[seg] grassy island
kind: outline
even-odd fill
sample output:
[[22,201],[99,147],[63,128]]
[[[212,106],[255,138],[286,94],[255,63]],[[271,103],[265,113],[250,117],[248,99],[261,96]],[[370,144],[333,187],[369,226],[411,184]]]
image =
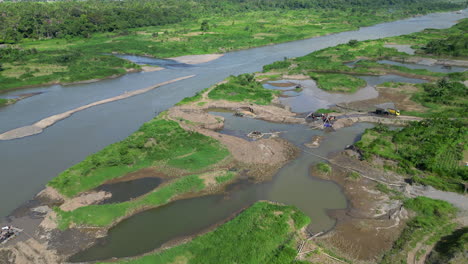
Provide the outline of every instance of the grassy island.
[[228,157],[230,153],[220,143],[213,139],[198,133],[184,130],[177,122],[163,119],[164,112],[160,116],[144,124],[141,128],[124,140],[108,146],[77,164],[64,171],[57,177],[50,181],[48,185],[56,189],[62,194],[69,197],[75,196],[79,193],[96,187],[107,181],[146,167],[156,167],[167,173],[189,174],[204,170]]

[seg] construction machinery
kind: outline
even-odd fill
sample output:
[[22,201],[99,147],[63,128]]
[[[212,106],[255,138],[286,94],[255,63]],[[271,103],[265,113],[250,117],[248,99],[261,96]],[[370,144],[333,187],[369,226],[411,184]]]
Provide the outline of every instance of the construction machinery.
[[390,115],[399,116],[400,114],[400,110],[396,109],[394,103],[382,103],[384,104],[375,105],[376,108],[375,113],[375,114],[382,115]]

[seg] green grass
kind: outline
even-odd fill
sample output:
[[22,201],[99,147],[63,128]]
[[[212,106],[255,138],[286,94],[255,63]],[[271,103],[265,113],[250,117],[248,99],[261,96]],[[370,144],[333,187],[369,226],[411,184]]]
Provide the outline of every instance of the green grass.
[[57,208],[59,228],[64,229],[68,228],[72,223],[81,226],[107,226],[119,219],[141,209],[159,206],[167,203],[172,199],[179,195],[191,192],[197,192],[201,190],[205,187],[204,182],[198,175],[192,175],[183,177],[161,187],[156,189],[148,194],[140,198],[125,202],[101,205],[91,205],[79,208],[72,211],[63,211]]
[[0,98],[0,107],[8,105],[16,102],[16,100],[14,99],[8,99]]
[[154,166],[166,170],[173,168],[188,173],[194,173],[208,168],[226,158],[229,154],[228,150],[217,141],[211,138],[195,132],[187,131],[181,128],[177,122],[166,120],[158,117],[141,126],[140,129],[122,141],[110,145],[61,173],[58,177],[51,180],[48,185],[56,189],[65,196],[71,197],[81,192],[92,189],[111,179],[119,177],[142,168]]
[[329,174],[332,170],[331,166],[329,164],[322,162],[320,164],[319,162],[316,166],[318,170],[319,171],[323,173]]
[[353,171],[352,171],[348,174],[347,178],[351,179],[352,180],[359,180],[361,178],[361,174],[357,172]]
[[436,241],[446,234],[450,234],[454,227],[454,226],[450,221],[457,211],[452,205],[444,201],[431,199],[426,197],[418,197],[416,198],[409,199],[404,202],[404,207],[416,213],[416,216],[407,222],[405,229],[401,233],[399,238],[395,241],[393,247],[390,251],[386,252],[380,264],[401,263],[406,263],[406,254],[411,249],[426,236],[431,235],[430,239]]
[[323,113],[326,114],[338,112],[335,110],[329,109],[325,109],[321,108],[317,110],[316,109],[315,113],[319,113],[319,114]]
[[234,178],[235,174],[233,172],[230,172],[226,173],[226,174],[215,177],[216,182],[219,184],[224,183],[230,181]]
[[344,92],[353,93],[357,91],[357,90],[366,86],[366,81],[362,79],[349,75],[342,74],[310,73],[309,76],[316,81],[319,88],[327,91],[340,92]]
[[[378,63],[379,60],[396,58],[398,61],[413,57],[394,48],[384,47],[388,43],[424,45],[434,40],[443,40],[445,36],[449,35],[466,34],[466,30],[464,29],[468,19],[464,19],[458,24],[449,29],[433,30],[425,30],[421,32],[398,37],[392,37],[381,39],[347,43],[319,50],[304,56],[292,59],[286,59],[263,66],[263,71],[267,73],[272,72],[284,74],[305,74],[316,80],[319,88],[329,91],[346,92],[354,92],[358,89],[366,85],[365,81],[349,74],[372,75],[397,74],[431,78],[441,78],[445,77],[455,81],[462,81],[466,80],[468,73],[452,73],[448,74],[430,71],[423,69],[412,69],[402,66],[383,64]],[[344,63],[357,61],[351,68]],[[461,48],[460,39],[456,39],[458,48]],[[393,87],[396,84],[383,84],[383,86]],[[467,51],[457,51],[459,53],[464,55]]]
[[267,202],[257,202],[234,219],[224,224],[213,231],[198,237],[187,243],[166,250],[130,260],[125,260],[117,263],[137,263],[141,264],[148,263],[154,264],[173,263],[201,264],[214,263],[293,263],[296,256],[297,236],[298,230],[309,223],[310,219],[295,207],[272,204]]
[[[408,10],[395,10],[391,14],[385,10],[376,10],[364,16],[354,13],[350,10],[310,10],[285,10],[241,12],[228,17],[215,13],[206,17],[169,25],[137,28],[109,33],[94,33],[89,38],[71,37],[65,39],[23,40],[19,45],[19,49],[14,52],[15,56],[1,56],[0,63],[6,68],[0,75],[0,91],[20,87],[54,83],[66,83],[94,79],[123,74],[130,68],[140,69],[140,66],[118,58],[101,54],[116,52],[124,54],[147,55],[162,58],[195,54],[222,53],[234,50],[256,47],[356,29],[362,27],[408,16]],[[363,51],[357,51],[352,54],[344,50],[339,53],[342,60],[351,60]],[[267,67],[265,69],[287,68],[292,61],[287,60]],[[341,70],[347,69],[338,63],[329,64],[323,59],[321,67],[326,66],[331,70],[335,66]],[[207,19],[209,26],[209,32],[200,32],[200,22]],[[299,63],[299,68],[311,68],[312,61]],[[8,74],[13,72],[23,74],[13,77]],[[54,69],[57,64],[65,67],[60,69]],[[381,47],[368,51],[380,51]],[[29,72],[22,68],[30,68]]]
[[204,93],[209,89],[207,88],[201,91],[197,92],[194,96],[188,97],[186,97],[179,102],[175,104],[178,106],[191,103],[194,102],[200,101],[202,98],[203,93]]
[[19,53],[11,52],[15,55],[4,56],[0,61],[3,65],[4,70],[0,72],[0,91],[26,86],[31,86],[49,83],[69,83],[93,79],[100,79],[112,76],[125,74],[129,68],[140,69],[140,66],[125,60],[112,56],[97,54],[91,54],[80,50],[60,49],[59,50],[34,52],[26,51]]
[[363,152],[363,157],[367,159],[374,155],[399,162],[396,168],[398,172],[412,176],[414,181],[424,184],[431,185],[441,190],[463,192],[462,183],[468,180],[468,169],[460,163],[463,158],[463,153],[467,147],[465,143],[467,139],[467,130],[465,121],[456,119],[438,118],[412,123],[400,130],[390,130],[384,126],[378,126],[372,129],[367,130],[356,144]]
[[240,102],[244,101],[253,103],[261,105],[266,105],[270,104],[274,97],[274,95],[278,93],[278,91],[276,91],[265,89],[261,83],[256,81],[254,74],[243,74],[238,76],[230,76],[225,83],[217,85],[208,93],[208,98],[216,100],[224,100]]

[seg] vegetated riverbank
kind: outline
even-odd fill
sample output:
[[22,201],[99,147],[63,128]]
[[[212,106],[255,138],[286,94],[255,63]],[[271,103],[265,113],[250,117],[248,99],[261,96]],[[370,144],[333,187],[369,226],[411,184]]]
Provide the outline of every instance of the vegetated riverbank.
[[[119,221],[137,212],[162,205],[175,200],[222,192],[225,186],[234,181],[242,174],[258,181],[266,180],[297,154],[296,148],[286,141],[278,138],[265,139],[253,142],[214,132],[214,129],[222,127],[223,118],[207,114],[201,115],[202,119],[207,118],[205,123],[197,123],[198,116],[178,115],[185,112],[186,108],[176,107],[164,113],[146,124],[126,140],[109,146],[67,170],[49,183],[49,187],[37,197],[48,202],[42,215],[43,220],[40,224],[39,232],[50,240],[33,240],[42,245],[46,244],[60,251],[58,261],[75,253],[78,248],[87,248],[94,238],[104,235],[107,229]],[[90,190],[113,179],[149,167],[163,173],[169,180],[148,193],[129,201],[110,204],[95,204],[107,198],[110,194]],[[257,94],[243,93],[245,100],[265,100],[264,95],[274,93],[257,84],[259,89]],[[62,246],[57,242],[68,234],[72,234],[80,246],[74,249]],[[232,102],[232,108],[236,109],[240,106],[250,104]],[[14,249],[9,248],[5,254],[16,254]],[[217,86],[212,91],[224,88]],[[215,126],[208,126],[212,120]],[[53,211],[48,208],[55,207]]]
[[365,16],[359,15],[350,10],[342,11],[335,11],[315,9],[243,12],[232,16],[212,16],[204,20],[208,21],[202,29],[199,20],[168,25],[130,29],[105,33],[95,33],[85,38],[79,37],[62,39],[58,38],[34,41],[29,40],[0,49],[2,69],[0,73],[0,92],[16,88],[59,83],[72,83],[90,80],[97,80],[113,76],[120,76],[128,71],[141,70],[139,65],[115,57],[103,55],[112,53],[151,56],[159,58],[170,58],[175,56],[220,53],[301,39],[356,29],[361,27],[419,14],[421,9],[406,8],[393,10],[391,14],[377,6],[374,11]]
[[197,237],[180,245],[155,253],[150,253],[143,257],[119,261],[119,263],[174,263],[174,261],[190,263],[216,263],[220,262],[259,263],[300,263],[295,261],[297,247],[305,235],[305,228],[311,220],[296,208],[262,201],[256,203],[241,213],[232,220],[222,225],[215,230]]
[[[68,236],[72,236],[83,249],[94,242],[97,236],[103,236],[106,228],[94,228],[103,225],[109,225],[141,210],[163,204],[178,199],[184,195],[203,195],[201,191],[207,186],[201,175],[205,173],[222,171],[221,175],[215,175],[214,179],[222,188],[224,183],[236,178],[225,174],[228,170],[236,172],[244,170],[258,180],[266,180],[268,173],[274,173],[275,168],[267,167],[263,164],[274,160],[281,166],[293,156],[294,151],[285,141],[273,139],[257,141],[251,144],[233,137],[226,137],[211,131],[221,127],[222,119],[206,113],[212,107],[233,110],[247,116],[253,116],[272,121],[296,123],[305,122],[286,109],[272,105],[278,92],[264,89],[253,75],[247,74],[230,78],[225,82],[183,100],[180,104],[149,123],[125,141],[112,145],[62,174],[62,175],[50,184],[70,196],[82,193],[77,198],[94,204],[106,195],[99,194],[96,199],[89,199],[87,191],[109,179],[123,176],[141,166],[148,167],[147,160],[159,160],[152,166],[167,174],[171,181],[164,185],[158,186],[153,192],[131,201],[104,206],[79,202],[69,211],[58,208],[53,211],[43,207],[45,216],[42,225],[50,228],[42,235],[54,238],[42,240],[42,246],[46,243],[53,244],[50,248],[59,250],[60,258],[74,254],[79,247],[72,248],[57,244]],[[210,159],[205,163],[207,155],[219,156],[219,151],[226,153],[218,146],[225,146],[229,157],[239,162],[228,163],[230,158],[221,161]],[[371,253],[360,253],[366,258],[389,247],[389,242],[380,247],[373,247]],[[16,250],[11,248],[2,251],[6,255],[18,254]],[[215,140],[211,148],[203,148],[203,142]],[[383,193],[394,193],[377,184],[374,188],[381,189]],[[153,156],[152,150],[163,151],[164,156]],[[359,175],[350,175],[350,179],[365,178],[366,174]],[[58,221],[62,228],[71,227],[65,231],[56,230]],[[401,219],[404,215],[404,211],[399,211],[396,215]],[[54,200],[54,206],[61,206],[62,201]],[[167,153],[167,149],[176,149],[174,155]],[[249,158],[258,164],[245,164]],[[368,208],[379,209],[379,203]],[[375,212],[368,212],[362,214],[375,216]],[[397,207],[392,207],[386,212],[388,217],[390,211]],[[394,223],[385,222],[385,228]],[[200,164],[207,167],[190,167]],[[197,144],[201,142],[202,146],[184,145]],[[179,180],[187,180],[180,186]],[[105,219],[99,223],[94,219]],[[95,217],[88,217],[89,214],[96,214]],[[258,167],[267,169],[256,171]],[[378,197],[372,197],[364,200],[371,200]],[[63,195],[56,195],[60,200]],[[391,207],[399,204],[390,203]],[[351,233],[355,231],[350,227]],[[208,181],[213,181],[212,176]]]
[[[433,81],[443,78],[456,82],[467,80],[468,71],[448,73],[437,72],[426,69],[419,69],[397,65],[378,63],[383,60],[396,60],[406,62],[420,62],[425,53],[428,58],[425,62],[430,64],[441,63],[433,54],[426,54],[432,42],[441,40],[449,36],[466,34],[466,28],[468,24],[468,20],[466,19],[449,29],[441,30],[428,30],[408,35],[360,42],[352,40],[348,43],[317,51],[302,57],[279,61],[263,67],[263,71],[266,77],[275,78],[298,76],[302,79],[309,78],[316,80],[318,87],[327,91],[346,92],[355,92],[359,88],[365,86],[360,79],[354,77],[360,75],[383,75],[394,74],[406,77],[423,79]],[[419,55],[413,55],[399,51],[395,48],[391,48],[388,44],[398,44],[413,45],[420,48],[415,52]],[[466,61],[462,63],[464,57],[451,57],[457,60],[445,60],[443,65],[467,65]],[[460,54],[464,54],[464,48],[459,46],[458,50]]]

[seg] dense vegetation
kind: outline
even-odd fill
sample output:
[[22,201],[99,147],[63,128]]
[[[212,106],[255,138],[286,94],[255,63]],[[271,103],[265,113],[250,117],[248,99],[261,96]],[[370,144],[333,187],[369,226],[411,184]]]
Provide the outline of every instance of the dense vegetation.
[[400,130],[390,130],[386,127],[382,125],[376,127],[372,129],[368,129],[356,145],[363,151],[363,157],[369,159],[373,155],[379,156],[399,162],[396,169],[401,172],[409,174],[417,182],[430,185],[442,190],[457,191],[463,191],[462,183],[468,181],[468,168],[462,164],[463,154],[466,150],[467,132],[466,120],[452,120],[445,118],[436,118],[412,123]]
[[380,264],[406,263],[407,257],[407,252],[415,247],[418,242],[430,245],[438,241],[443,236],[451,233],[454,227],[451,220],[455,214],[456,210],[452,205],[444,201],[435,200],[425,197],[416,197],[418,198],[409,199],[404,202],[404,207],[416,213],[416,216],[406,223],[406,226],[400,236],[395,242],[393,248],[385,254]]
[[468,57],[468,19],[465,19],[448,31],[440,38],[429,41],[426,45],[421,47],[421,52],[428,54],[441,55],[446,55],[456,57]]
[[58,177],[51,180],[48,185],[55,188],[64,195],[71,196],[98,186],[108,180],[119,177],[142,168],[156,166],[161,170],[169,173],[173,170],[177,170],[178,174],[195,172],[205,169],[227,157],[229,153],[220,143],[211,138],[198,133],[184,130],[175,122],[158,117],[140,126],[140,129],[122,141],[110,145],[61,173]]
[[0,48],[0,60],[3,64],[3,71],[0,72],[0,91],[22,86],[29,86],[50,83],[70,83],[84,80],[105,78],[114,75],[120,75],[126,73],[128,69],[138,69],[141,67],[131,62],[112,56],[108,56],[99,54],[89,54],[76,49],[72,50],[59,50],[39,51],[35,49]]
[[[158,188],[143,196],[126,202],[100,205],[91,205],[79,208],[72,211],[63,211],[57,208],[59,227],[63,229],[67,228],[72,223],[77,225],[94,226],[107,226],[120,219],[137,211],[148,208],[156,207],[167,203],[181,195],[189,193],[198,192],[202,190],[206,187],[202,175],[190,175],[174,180],[168,184]],[[226,182],[234,177],[234,173],[230,172],[220,171],[218,176],[212,175],[218,183]]]
[[[102,55],[111,52],[154,56],[161,58],[192,54],[215,53],[288,41],[354,29],[358,27],[409,16],[415,14],[457,8],[458,4],[428,0],[411,1],[407,0],[351,1],[338,0],[325,2],[316,0],[287,1],[283,0],[265,1],[252,1],[226,0],[222,1],[204,0],[184,1],[180,0],[112,1],[69,1],[46,3],[36,2],[0,3],[0,42],[17,44],[9,46],[8,51],[0,51],[0,63],[5,71],[0,73],[0,90],[50,83],[64,83],[103,78],[124,73],[130,69],[140,69],[136,64]],[[16,59],[4,53],[16,53]]]
[[[329,91],[348,92],[354,92],[365,85],[364,81],[352,75],[374,75],[397,74],[409,77],[439,80],[435,83],[417,85],[420,91],[414,94],[412,100],[421,104],[427,108],[427,112],[404,112],[411,115],[427,116],[436,114],[453,117],[464,117],[468,103],[466,99],[468,89],[462,82],[468,79],[468,72],[443,73],[430,71],[425,69],[413,69],[399,65],[395,65],[379,62],[383,60],[395,60],[404,62],[413,56],[386,45],[387,43],[398,44],[410,44],[416,49],[418,54],[426,52],[433,42],[440,42],[442,46],[446,38],[466,38],[468,23],[468,19],[464,19],[449,29],[427,29],[421,32],[406,35],[375,40],[361,41],[351,40],[347,43],[323,49],[298,58],[286,59],[263,66],[263,72],[275,74],[275,78],[284,74],[302,74],[310,77],[316,81],[319,88]],[[446,46],[453,52],[451,56],[463,56],[467,51],[467,41],[460,40],[458,44],[452,47],[450,43]]]
[[427,117],[428,116],[448,117],[452,118],[455,117],[466,118],[466,109],[468,109],[468,102],[466,99],[468,95],[468,88],[463,83],[456,81],[452,81],[449,79],[445,78],[433,83],[429,83],[417,85],[420,91],[412,95],[412,100],[417,102],[426,107],[427,109],[425,113],[409,112],[404,113],[409,114]]
[[441,238],[437,243],[426,260],[426,264],[447,263],[455,264],[458,263],[463,263],[466,259],[466,254],[468,251],[468,227],[464,227],[454,231],[452,234],[451,234]]
[[265,105],[270,104],[273,99],[273,95],[278,92],[266,89],[265,89],[261,83],[255,80],[255,74],[244,74],[237,76],[230,76],[225,83],[220,84],[215,87],[208,93],[208,98],[217,100],[240,101],[248,101],[257,104]]
[[357,90],[366,86],[366,82],[362,79],[355,77],[351,75],[340,74],[326,73],[311,73],[310,75],[312,79],[313,79],[317,82],[317,86],[321,89],[328,91],[343,92],[356,92]]
[[448,1],[441,2],[432,0],[411,1],[407,0],[383,0],[371,1],[367,0],[353,1],[338,0],[325,2],[316,0],[302,1],[271,0],[265,1],[254,1],[226,0],[222,1],[204,0],[185,1],[181,0],[153,0],[139,1],[135,0],[123,1],[105,1],[90,0],[86,1],[61,1],[49,3],[27,1],[15,3],[4,2],[0,4],[0,40],[16,42],[24,38],[59,38],[79,36],[89,37],[92,32],[112,32],[132,28],[148,26],[164,25],[202,17],[212,13],[220,13],[224,15],[253,10],[296,9],[339,9],[343,10],[352,9],[353,14],[371,13],[376,9],[404,10],[408,14],[417,12],[421,13],[447,9],[453,9],[462,6]]
[[158,253],[154,253],[131,260],[122,261],[118,263],[149,263],[153,264],[172,263],[202,264],[213,263],[269,263],[276,264],[301,263],[294,260],[297,254],[296,248],[298,240],[298,230],[309,223],[310,219],[294,207],[273,204],[266,202],[257,202],[234,219],[224,224],[213,231],[195,238],[189,242]]

